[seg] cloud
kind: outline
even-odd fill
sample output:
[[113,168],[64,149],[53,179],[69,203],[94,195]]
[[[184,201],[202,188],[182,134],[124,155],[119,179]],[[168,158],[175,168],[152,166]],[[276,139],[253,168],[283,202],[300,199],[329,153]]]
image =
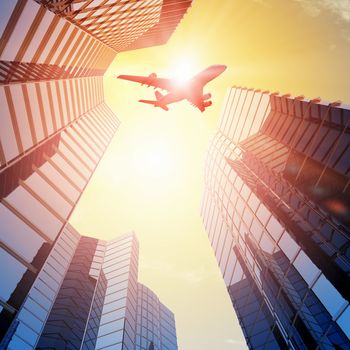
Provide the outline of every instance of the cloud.
[[142,270],[152,270],[161,273],[169,275],[176,279],[181,280],[185,283],[190,284],[195,284],[200,283],[213,277],[218,275],[218,271],[213,268],[209,268],[202,267],[195,269],[184,271],[185,270],[180,270],[177,266],[170,264],[166,262],[150,262],[142,264]]
[[212,277],[217,275],[216,271],[211,270],[207,270],[203,268],[200,268],[200,269],[178,273],[177,277],[183,280],[188,283],[193,284],[199,283]]
[[231,339],[226,339],[226,343],[234,345],[241,345],[246,347],[246,342],[244,341],[232,339],[230,338]]
[[313,17],[317,16],[323,11],[328,11],[332,13],[340,19],[346,22],[350,22],[350,0],[293,0],[295,1],[301,4],[301,5],[307,14]]

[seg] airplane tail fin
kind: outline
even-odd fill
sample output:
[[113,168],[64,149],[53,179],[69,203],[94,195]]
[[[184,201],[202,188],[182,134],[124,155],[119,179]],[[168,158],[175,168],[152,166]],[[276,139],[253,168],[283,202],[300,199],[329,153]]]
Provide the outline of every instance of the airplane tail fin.
[[162,105],[158,104],[158,101],[146,100],[139,100],[139,102],[140,102],[153,105],[156,107],[159,107],[166,111],[170,110],[169,109],[166,105]]
[[164,95],[162,95],[159,91],[155,91],[155,96],[158,102],[162,97],[163,99]]

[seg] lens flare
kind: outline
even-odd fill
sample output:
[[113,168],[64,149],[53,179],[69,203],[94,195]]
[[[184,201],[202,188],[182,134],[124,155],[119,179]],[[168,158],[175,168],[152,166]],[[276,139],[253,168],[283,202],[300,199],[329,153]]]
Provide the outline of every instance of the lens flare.
[[192,78],[196,71],[195,63],[193,58],[189,56],[185,57],[183,57],[176,59],[173,65],[172,64],[171,74],[173,78],[176,82],[178,85],[182,85]]

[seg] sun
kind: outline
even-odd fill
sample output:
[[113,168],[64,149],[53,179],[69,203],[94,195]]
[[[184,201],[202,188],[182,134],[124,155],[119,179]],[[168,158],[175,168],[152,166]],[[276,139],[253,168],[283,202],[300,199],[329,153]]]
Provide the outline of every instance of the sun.
[[171,66],[170,71],[171,69],[171,74],[173,78],[177,84],[182,85],[188,81],[195,74],[197,69],[195,65],[195,61],[193,57],[189,55],[187,56],[183,56],[176,58]]

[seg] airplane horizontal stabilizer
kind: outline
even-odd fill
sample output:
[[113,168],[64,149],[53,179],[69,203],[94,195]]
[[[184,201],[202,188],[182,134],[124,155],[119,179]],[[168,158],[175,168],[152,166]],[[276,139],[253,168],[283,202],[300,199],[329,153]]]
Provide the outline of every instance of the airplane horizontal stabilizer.
[[146,100],[139,100],[139,102],[140,102],[153,105],[156,107],[159,107],[166,111],[170,110],[169,109],[166,105],[162,105],[158,104],[158,101]]

